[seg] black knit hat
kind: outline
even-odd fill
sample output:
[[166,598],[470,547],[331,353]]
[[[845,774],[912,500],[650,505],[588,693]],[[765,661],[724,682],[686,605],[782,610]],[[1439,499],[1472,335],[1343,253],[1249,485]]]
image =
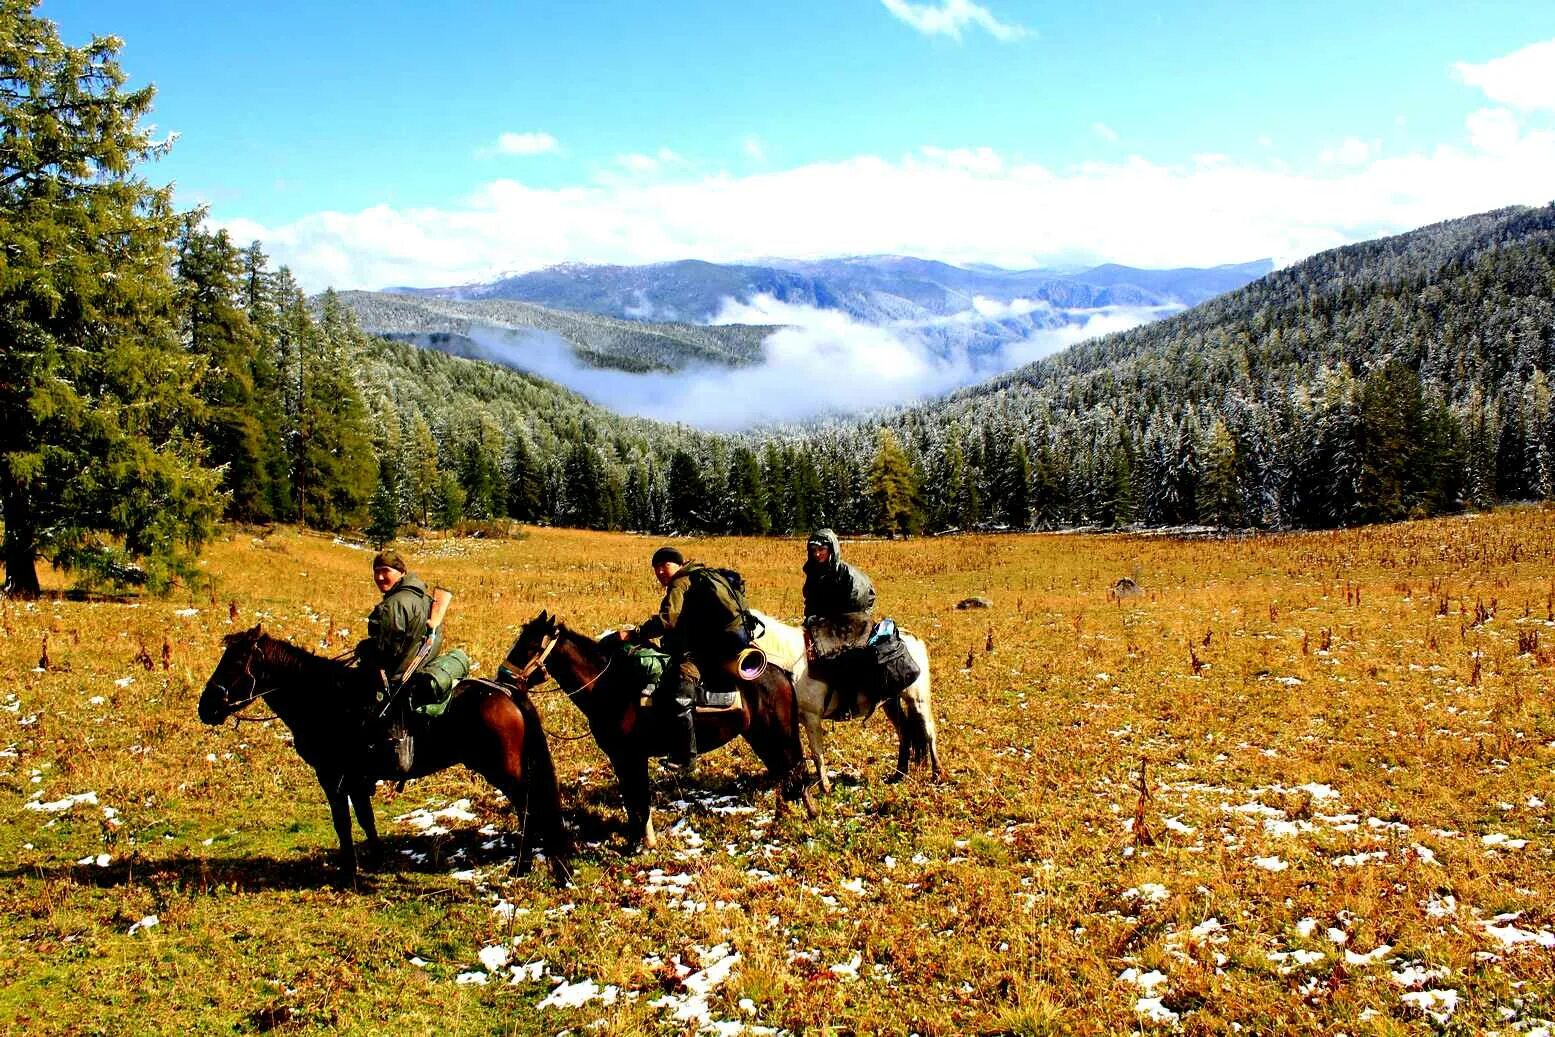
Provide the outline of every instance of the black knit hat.
[[373,557],[372,567],[374,571],[383,568],[390,568],[403,573],[407,572],[407,566],[400,554],[396,551],[387,550],[378,553]]
[[651,560],[651,566],[655,568],[667,563],[672,563],[678,565],[683,565],[685,560],[683,553],[674,547],[664,546],[655,551]]

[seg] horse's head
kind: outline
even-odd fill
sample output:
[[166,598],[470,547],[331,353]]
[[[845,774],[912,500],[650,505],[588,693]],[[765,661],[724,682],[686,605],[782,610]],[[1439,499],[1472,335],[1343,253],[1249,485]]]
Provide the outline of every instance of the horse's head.
[[225,650],[203,691],[198,706],[198,713],[204,723],[213,725],[221,723],[240,708],[263,693],[255,673],[263,640],[267,639],[259,624],[252,629],[228,635],[224,640]]
[[548,676],[544,667],[547,658],[561,637],[563,628],[559,619],[543,610],[538,616],[524,624],[499,670],[499,678],[526,690],[547,680]]

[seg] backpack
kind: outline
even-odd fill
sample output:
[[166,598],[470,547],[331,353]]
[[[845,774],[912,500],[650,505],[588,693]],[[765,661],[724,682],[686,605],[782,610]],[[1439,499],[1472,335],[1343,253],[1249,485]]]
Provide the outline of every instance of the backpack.
[[[745,591],[745,581],[738,571],[727,568],[702,567],[695,573],[694,578],[703,582],[703,587],[723,604],[732,603],[734,611],[749,636],[754,637],[756,628],[760,625],[749,609]],[[717,594],[719,586],[727,593]]]

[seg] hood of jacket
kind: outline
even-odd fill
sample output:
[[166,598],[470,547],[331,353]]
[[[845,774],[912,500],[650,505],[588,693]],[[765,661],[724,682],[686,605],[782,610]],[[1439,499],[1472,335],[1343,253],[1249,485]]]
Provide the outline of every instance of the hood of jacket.
[[[828,528],[822,528],[811,533],[806,544],[807,555],[804,570],[807,574],[818,571],[825,572],[835,572],[840,564],[840,543],[834,531]],[[809,547],[823,544],[830,548],[830,560],[824,564],[814,562],[808,555]]]

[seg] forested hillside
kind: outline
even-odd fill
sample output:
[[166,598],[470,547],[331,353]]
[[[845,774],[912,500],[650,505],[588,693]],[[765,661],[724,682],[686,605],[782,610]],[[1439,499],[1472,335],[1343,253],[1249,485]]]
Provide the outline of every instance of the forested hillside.
[[[1504,500],[1547,499],[1555,492],[1555,432],[1549,380],[1555,339],[1555,207],[1498,211],[1327,252],[1167,320],[1088,343],[938,403],[892,415],[888,421],[923,461],[929,476],[929,518],[933,525],[1175,523],[1198,521],[1257,527],[1322,526],[1394,519]],[[979,477],[958,476],[964,465]]]
[[354,291],[338,293],[338,300],[354,313],[363,330],[461,355],[480,356],[480,350],[466,336],[472,325],[548,333],[566,342],[583,362],[597,366],[636,372],[673,370],[696,363],[737,366],[758,361],[762,340],[775,329],[758,325],[705,325],[641,322],[555,309],[501,299],[458,301],[385,293]]
[[[1171,319],[1092,342],[943,400],[850,422],[724,437],[613,415],[554,385],[501,367],[365,336],[334,294],[313,301],[317,324],[287,275],[256,271],[254,251],[243,256],[244,275],[227,286],[261,333],[257,369],[282,371],[277,404],[250,406],[251,415],[280,415],[281,427],[241,441],[284,444],[282,461],[224,457],[237,518],[296,518],[327,527],[367,522],[384,536],[403,523],[437,526],[496,516],[597,528],[755,532],[799,530],[817,524],[886,532],[1200,523],[1263,528],[1342,525],[1555,495],[1555,416],[1548,373],[1555,358],[1555,207],[1486,214],[1325,253]],[[275,489],[257,490],[239,471],[276,471]],[[328,421],[310,411],[310,398],[333,407]],[[329,380],[350,371],[350,387]]]

